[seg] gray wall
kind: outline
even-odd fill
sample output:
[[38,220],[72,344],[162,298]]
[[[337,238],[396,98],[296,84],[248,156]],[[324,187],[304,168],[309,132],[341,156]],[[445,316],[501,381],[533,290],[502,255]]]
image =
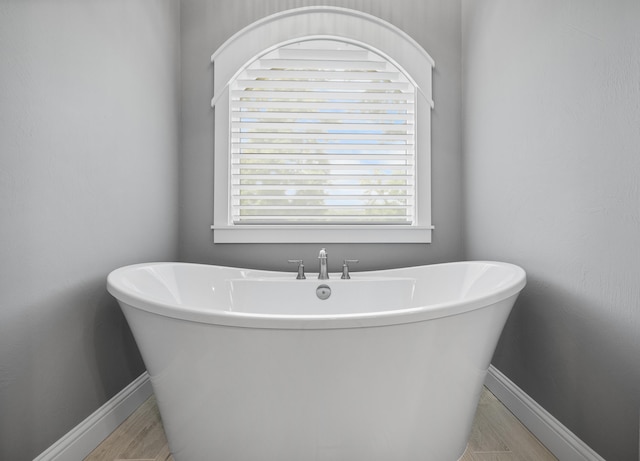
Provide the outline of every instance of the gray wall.
[[435,58],[432,159],[434,236],[431,245],[331,245],[332,270],[337,270],[341,257],[361,258],[360,270],[462,259],[497,259],[518,263],[528,271],[529,283],[508,322],[493,364],[608,460],[637,460],[640,393],[640,290],[638,286],[640,251],[640,4],[636,1],[514,1],[370,0],[313,1],[309,0],[6,0],[0,2],[0,376],[0,459],[27,460],[41,452],[141,373],[143,364],[117,305],[104,289],[107,272],[120,265],[150,260],[181,260],[285,270],[287,258],[301,257],[314,262],[319,245],[213,245],[210,229],[213,187],[213,130],[211,53],[237,30],[269,14],[292,7],[327,4],[358,9],[388,20],[416,39]]
[[638,461],[640,390],[640,2],[634,0],[598,1],[545,0],[541,1],[465,0],[463,6],[464,155],[467,258],[505,260],[519,264],[527,270],[529,282],[508,322],[492,363],[577,435],[609,461]]
[[314,265],[321,243],[303,245],[213,244],[211,231],[213,203],[213,111],[210,106],[213,84],[213,69],[209,57],[225,40],[244,27],[265,16],[289,8],[321,4],[353,8],[378,16],[403,29],[429,52],[436,62],[433,85],[435,105],[432,124],[433,222],[436,227],[431,244],[357,245],[327,244],[331,271],[339,270],[342,258],[357,258],[361,261],[356,270],[393,267],[462,259],[461,127],[460,70],[461,65],[460,2],[435,0],[310,1],[262,0],[183,0],[181,11],[182,118],[180,221],[181,260],[265,269],[296,270],[286,263],[286,259],[304,258],[310,271],[318,271]]
[[70,430],[145,370],[117,303],[105,291],[107,272],[121,265],[148,260],[176,259],[177,255],[177,201],[179,5],[172,0],[2,0],[0,8],[0,459],[15,461],[32,459]]

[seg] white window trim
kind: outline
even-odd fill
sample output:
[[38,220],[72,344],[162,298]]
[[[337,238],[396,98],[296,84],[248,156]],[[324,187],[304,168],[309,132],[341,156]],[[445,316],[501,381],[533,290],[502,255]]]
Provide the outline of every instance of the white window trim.
[[[305,7],[278,13],[251,24],[227,40],[211,57],[214,67],[214,95],[211,105],[216,109],[215,120],[214,222],[211,227],[214,233],[214,242],[221,243],[430,243],[433,226],[431,222],[431,147],[432,71],[435,62],[421,46],[400,29],[381,19],[358,11],[335,7]],[[295,41],[312,37],[326,37],[346,40],[373,47],[406,70],[415,82],[417,90],[416,125],[416,166],[419,176],[416,187],[417,207],[417,223],[411,226],[401,225],[356,225],[273,225],[263,226],[255,225],[235,226],[229,222],[229,155],[230,149],[229,84],[246,65],[267,50]]]

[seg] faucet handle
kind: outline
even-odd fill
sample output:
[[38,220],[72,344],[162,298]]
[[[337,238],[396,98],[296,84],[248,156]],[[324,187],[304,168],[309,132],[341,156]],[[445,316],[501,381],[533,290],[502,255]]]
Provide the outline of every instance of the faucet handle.
[[288,263],[293,263],[298,264],[298,271],[296,279],[300,280],[301,279],[306,279],[306,277],[304,273],[304,265],[303,260],[299,259],[301,260],[288,260]]
[[341,279],[350,279],[348,263],[357,263],[360,261],[356,259],[346,259],[343,261],[342,274]]

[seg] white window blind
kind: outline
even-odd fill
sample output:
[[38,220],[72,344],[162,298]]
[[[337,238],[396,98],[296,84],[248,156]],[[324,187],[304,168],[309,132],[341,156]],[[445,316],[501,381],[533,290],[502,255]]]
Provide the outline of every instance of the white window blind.
[[230,84],[230,164],[229,173],[230,221],[231,225],[308,224],[412,225],[416,224],[415,86],[396,65],[375,52],[351,43],[325,39],[313,39],[286,45],[264,54],[242,70]]

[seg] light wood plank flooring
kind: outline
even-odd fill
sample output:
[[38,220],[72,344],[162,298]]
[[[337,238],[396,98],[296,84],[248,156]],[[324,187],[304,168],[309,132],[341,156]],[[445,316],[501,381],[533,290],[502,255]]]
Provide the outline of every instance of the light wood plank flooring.
[[[558,461],[498,400],[495,396],[485,389],[479,403],[468,447],[461,461]],[[84,461],[174,461],[169,450],[154,396],[152,396],[142,405],[88,456]]]

